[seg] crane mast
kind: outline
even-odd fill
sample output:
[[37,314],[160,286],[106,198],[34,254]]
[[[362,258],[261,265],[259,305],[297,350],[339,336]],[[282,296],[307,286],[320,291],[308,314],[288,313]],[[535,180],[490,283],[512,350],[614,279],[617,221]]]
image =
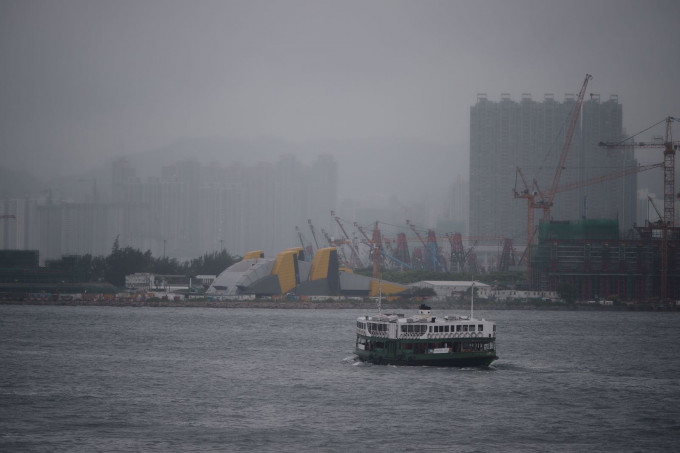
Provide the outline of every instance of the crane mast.
[[562,151],[560,156],[551,188],[547,195],[547,199],[544,199],[542,204],[543,212],[543,221],[550,220],[550,213],[554,198],[557,192],[558,187],[561,175],[572,140],[574,131],[579,117],[583,100],[588,83],[592,76],[587,73],[576,101],[565,137],[565,141],[563,145]]
[[312,223],[311,219],[308,219],[308,224],[311,231],[312,236],[314,240],[316,247],[317,251],[319,248],[319,246],[316,235],[315,230]]
[[331,211],[331,215],[334,219],[340,228],[343,234],[348,242],[347,243],[350,248],[351,252],[351,258],[353,267],[362,268],[364,267],[359,257],[359,253],[346,231],[339,217],[335,215],[335,211]]
[[626,139],[618,143],[601,143],[598,145],[611,149],[650,148],[663,148],[663,174],[664,198],[663,221],[661,227],[662,240],[661,249],[661,300],[667,299],[668,265],[668,240],[669,230],[674,229],[675,217],[674,207],[675,197],[675,154],[680,143],[673,141],[672,134],[672,123],[679,119],[669,116],[650,127],[656,126],[665,120],[666,125],[665,132],[665,139],[663,144],[634,143],[623,143],[629,139]]

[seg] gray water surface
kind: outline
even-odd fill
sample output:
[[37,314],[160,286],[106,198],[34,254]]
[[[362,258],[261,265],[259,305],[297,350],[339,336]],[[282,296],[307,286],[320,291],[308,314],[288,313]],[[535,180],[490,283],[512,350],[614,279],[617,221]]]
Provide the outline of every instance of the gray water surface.
[[475,314],[498,322],[498,361],[486,369],[377,366],[355,362],[353,355],[355,320],[364,310],[302,310],[21,306],[0,306],[0,451],[506,451],[529,452],[558,451],[671,451],[680,448],[680,362],[675,344],[680,336],[680,313],[526,311],[488,311]]

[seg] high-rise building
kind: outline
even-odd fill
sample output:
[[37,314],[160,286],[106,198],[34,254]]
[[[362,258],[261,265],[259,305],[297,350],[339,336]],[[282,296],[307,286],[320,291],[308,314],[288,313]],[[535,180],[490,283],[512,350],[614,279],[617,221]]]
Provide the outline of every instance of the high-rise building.
[[[524,190],[524,185],[516,170],[520,168],[532,190],[534,179],[541,191],[547,192],[551,188],[569,124],[576,102],[575,95],[566,95],[563,102],[556,101],[553,94],[546,94],[542,102],[533,101],[530,94],[523,94],[519,102],[511,100],[509,94],[502,94],[499,102],[489,101],[485,95],[478,95],[477,103],[470,109],[470,202],[469,233],[474,236],[507,236],[522,245],[526,240],[527,222],[527,199],[514,198],[513,189]],[[576,125],[558,187],[574,183],[583,183],[595,177],[615,172],[637,164],[631,151],[607,151],[597,145],[602,141],[619,141],[622,137],[622,108],[615,95],[603,103],[597,95],[591,95],[591,99],[584,101],[581,119]],[[558,193],[555,197],[551,215],[554,220],[603,219],[618,219],[622,229],[629,229],[635,221],[636,175]],[[542,213],[536,212],[535,219],[539,219]]]

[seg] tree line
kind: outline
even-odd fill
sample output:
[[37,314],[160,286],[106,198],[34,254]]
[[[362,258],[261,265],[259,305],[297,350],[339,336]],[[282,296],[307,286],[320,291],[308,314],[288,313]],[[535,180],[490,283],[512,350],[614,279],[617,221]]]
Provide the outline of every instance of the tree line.
[[107,282],[119,287],[125,286],[125,276],[130,274],[143,272],[167,275],[182,275],[193,277],[200,275],[217,275],[236,262],[240,260],[240,257],[233,256],[224,250],[208,253],[191,260],[181,262],[174,258],[164,257],[153,257],[150,250],[144,251],[130,247],[120,247],[117,237],[113,245],[111,254],[107,256],[93,256],[89,254],[78,256],[65,256],[47,263],[47,267],[57,270],[67,271],[73,275],[73,279],[82,282]]

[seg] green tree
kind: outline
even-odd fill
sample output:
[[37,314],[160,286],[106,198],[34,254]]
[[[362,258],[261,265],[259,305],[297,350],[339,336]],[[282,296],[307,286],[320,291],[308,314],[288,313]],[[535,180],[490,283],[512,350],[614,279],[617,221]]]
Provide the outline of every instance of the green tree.
[[152,258],[149,249],[144,253],[137,249],[130,247],[120,248],[117,236],[112,249],[112,253],[106,258],[105,280],[116,286],[123,287],[125,284],[125,275],[141,272],[149,272]]
[[200,257],[193,259],[188,264],[188,273],[192,275],[218,275],[228,267],[235,263],[237,259],[229,254],[225,249],[218,252],[207,253]]

